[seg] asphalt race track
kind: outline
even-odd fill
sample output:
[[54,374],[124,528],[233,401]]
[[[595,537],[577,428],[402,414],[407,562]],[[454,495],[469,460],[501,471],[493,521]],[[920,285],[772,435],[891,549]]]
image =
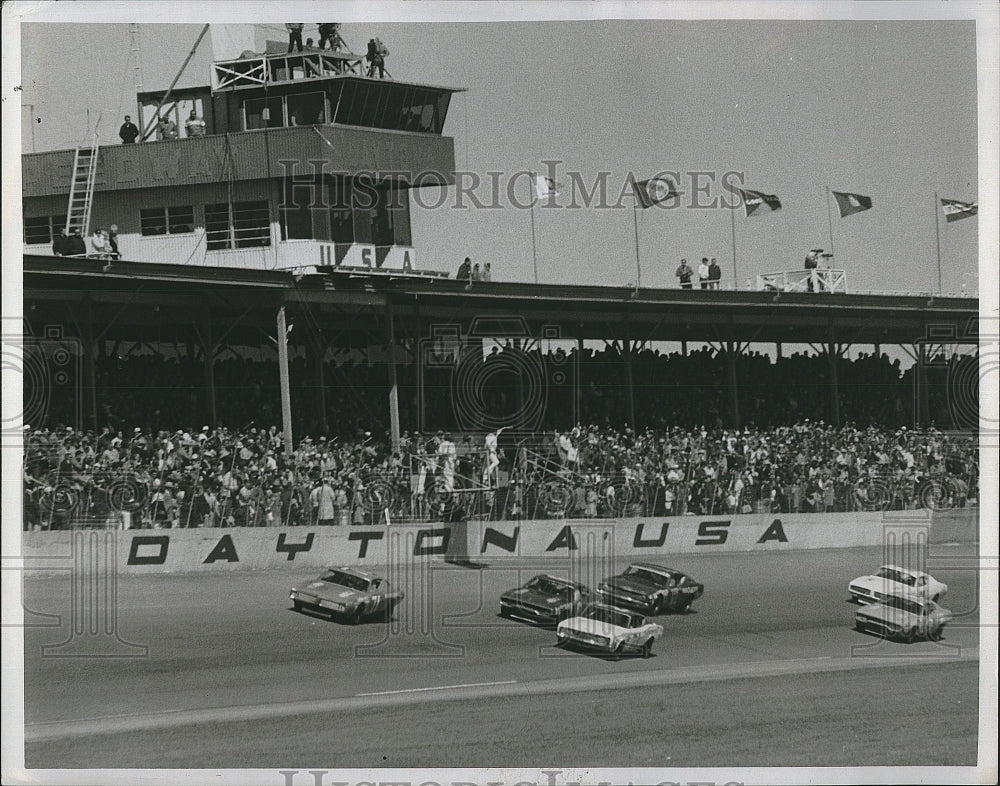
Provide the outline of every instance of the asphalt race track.
[[476,569],[441,563],[424,573],[390,623],[374,621],[354,627],[292,610],[287,589],[315,576],[314,569],[118,578],[116,623],[119,653],[148,651],[141,657],[64,657],[73,647],[41,650],[68,641],[72,632],[69,578],[26,579],[25,689],[26,765],[30,768],[118,768],[587,766],[752,766],[975,765],[978,721],[978,579],[971,545],[934,547],[928,571],[950,586],[943,604],[957,615],[940,642],[890,643],[853,631],[854,604],[848,601],[847,581],[882,564],[881,548],[676,557],[662,561],[705,582],[706,592],[688,616],[666,614],[656,619],[666,629],[649,660],[629,656],[619,660],[554,648],[554,631],[498,617],[498,595],[538,572],[565,570],[559,559],[523,566],[497,562]]

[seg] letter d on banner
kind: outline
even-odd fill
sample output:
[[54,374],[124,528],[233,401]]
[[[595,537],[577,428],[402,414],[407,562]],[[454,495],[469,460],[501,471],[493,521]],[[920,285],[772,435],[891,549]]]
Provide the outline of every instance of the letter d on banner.
[[465,647],[443,641],[440,636],[443,610],[436,601],[434,589],[435,569],[455,569],[446,564],[448,544],[451,533],[447,525],[428,527],[394,525],[386,531],[386,564],[373,570],[387,581],[389,594],[403,592],[403,597],[396,605],[384,628],[385,634],[376,644],[355,646],[355,656],[388,658],[437,657],[446,658],[463,657]]

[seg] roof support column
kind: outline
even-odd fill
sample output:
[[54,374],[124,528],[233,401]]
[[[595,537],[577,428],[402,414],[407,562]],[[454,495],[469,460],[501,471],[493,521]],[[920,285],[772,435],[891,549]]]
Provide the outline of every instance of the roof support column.
[[916,360],[914,368],[914,383],[916,387],[914,398],[914,414],[913,425],[918,428],[930,422],[929,392],[927,366],[927,344],[922,342],[914,345]]
[[82,326],[83,330],[83,354],[86,394],[86,415],[89,427],[96,433],[98,428],[98,423],[96,359],[99,348],[94,333],[94,325],[92,301],[88,295],[85,300],[85,313]]
[[217,349],[217,343],[213,340],[211,312],[205,309],[202,319],[201,345],[203,356],[204,375],[206,396],[206,410],[208,414],[209,424],[213,430],[217,425],[217,405],[214,372],[214,361]]
[[637,434],[639,429],[636,419],[634,387],[633,381],[632,358],[632,346],[629,323],[626,316],[625,323],[625,339],[623,347],[627,381],[629,414],[629,425]]
[[392,297],[390,293],[386,299],[385,322],[385,341],[388,364],[388,376],[389,386],[388,399],[391,443],[393,452],[398,452],[400,448],[400,429],[398,395],[398,388],[395,351],[394,316]]
[[280,392],[283,430],[283,449],[287,457],[293,451],[292,414],[291,409],[288,359],[287,334],[285,308],[283,303],[277,310],[276,327],[277,334],[276,338],[278,358]]
[[830,421],[834,427],[840,427],[839,388],[838,363],[840,358],[841,350],[840,346],[832,342],[826,345],[826,350],[829,366],[829,387],[828,385]]
[[736,356],[740,349],[738,342],[725,341],[725,357],[727,370],[728,388],[730,403],[730,426],[734,428],[740,428],[741,424],[739,406],[738,383],[736,365]]

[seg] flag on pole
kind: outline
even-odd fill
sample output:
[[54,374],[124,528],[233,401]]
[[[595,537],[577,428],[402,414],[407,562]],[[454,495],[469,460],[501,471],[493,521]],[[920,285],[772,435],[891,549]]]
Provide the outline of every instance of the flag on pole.
[[645,209],[679,195],[674,183],[670,179],[662,177],[656,177],[633,184],[633,191],[640,206]]
[[781,209],[781,203],[778,197],[775,195],[752,190],[737,189],[741,195],[743,200],[747,217],[754,215],[764,205],[773,212]]
[[947,222],[952,222],[978,214],[978,206],[977,202],[965,202],[941,198],[940,201],[945,214]]
[[872,208],[872,198],[858,194],[832,191],[832,193],[838,205],[840,212],[842,218],[856,213],[865,211]]
[[559,196],[559,185],[551,178],[541,175],[536,175],[536,193],[539,200],[543,199],[550,196]]

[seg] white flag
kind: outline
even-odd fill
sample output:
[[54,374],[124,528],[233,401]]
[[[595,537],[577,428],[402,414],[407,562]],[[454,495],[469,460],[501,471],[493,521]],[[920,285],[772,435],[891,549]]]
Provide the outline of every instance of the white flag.
[[559,196],[559,185],[551,178],[537,174],[536,179],[536,191],[538,199],[543,199],[549,196]]

